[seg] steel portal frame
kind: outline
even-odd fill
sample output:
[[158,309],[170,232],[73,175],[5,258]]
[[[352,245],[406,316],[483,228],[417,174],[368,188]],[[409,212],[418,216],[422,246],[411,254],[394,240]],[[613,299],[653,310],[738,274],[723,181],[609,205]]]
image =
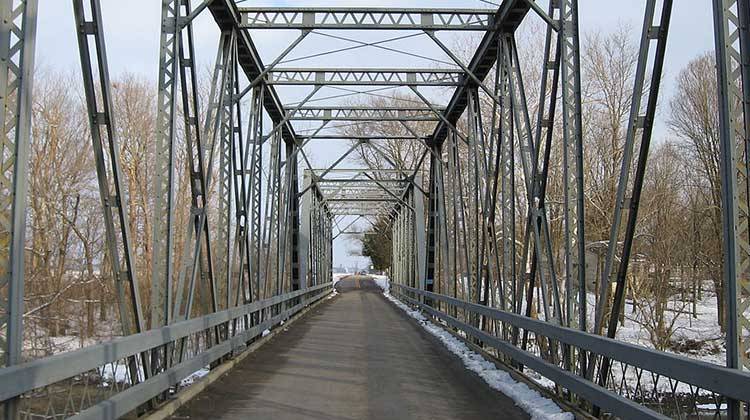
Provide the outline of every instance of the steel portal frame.
[[[625,290],[671,18],[672,0],[646,0],[634,86],[632,103],[610,235],[593,326],[587,325],[583,148],[578,0],[549,0],[547,10],[530,0],[506,0],[496,9],[269,8],[240,8],[232,1],[162,0],[154,171],[152,182],[153,214],[150,319],[144,319],[124,191],[100,0],[73,0],[87,110],[106,231],[107,259],[118,294],[119,316],[127,349],[101,359],[94,348],[22,364],[23,254],[37,0],[1,0],[0,77],[4,100],[0,190],[0,310],[1,378],[37,372],[35,382],[21,386],[0,380],[5,418],[19,415],[18,396],[120,360],[129,368],[128,390],[110,398],[124,403],[115,411],[105,411],[106,401],[73,408],[85,417],[122,415],[165,393],[192,368],[219,362],[268,327],[299,311],[330,288],[334,240],[361,219],[387,219],[392,242],[391,278],[402,299],[490,347],[520,372],[527,366],[556,380],[561,396],[598,414],[659,416],[616,388],[611,366],[617,362],[706,389],[728,402],[727,416],[740,419],[750,397],[740,389],[747,377],[750,322],[748,147],[750,132],[750,0],[713,0],[720,110],[724,270],[727,298],[727,371],[614,341]],[[277,67],[308,34],[320,30],[422,30],[455,65],[456,69]],[[323,86],[407,86],[423,107],[306,106]],[[514,33],[532,10],[546,26],[537,115],[532,117]],[[205,107],[200,103],[192,20],[204,11],[211,14],[221,34]],[[183,244],[175,244],[175,186],[177,146],[185,147],[191,199]],[[270,64],[264,66],[248,29],[294,29],[302,33]],[[322,135],[330,121],[400,122],[406,135]],[[469,63],[464,63],[436,36],[435,31],[482,31],[484,35]],[[349,140],[352,147],[327,168],[313,168],[305,150],[316,140]],[[547,187],[552,176],[563,174],[562,240],[552,236]],[[377,142],[416,142],[422,147],[415,166],[407,167],[393,161]],[[389,163],[387,168],[342,169],[338,166],[357,148],[368,148]],[[314,87],[300,103],[284,106],[275,86]],[[452,87],[452,97],[445,107],[430,103],[421,88]],[[300,121],[322,121],[311,135],[297,135],[294,123]],[[553,172],[549,159],[554,147],[562,150],[562,172]],[[418,133],[408,122],[434,122],[432,134]],[[344,215],[357,217],[344,227],[338,225]],[[177,245],[185,251],[175,262]],[[517,221],[519,207],[527,217]]]

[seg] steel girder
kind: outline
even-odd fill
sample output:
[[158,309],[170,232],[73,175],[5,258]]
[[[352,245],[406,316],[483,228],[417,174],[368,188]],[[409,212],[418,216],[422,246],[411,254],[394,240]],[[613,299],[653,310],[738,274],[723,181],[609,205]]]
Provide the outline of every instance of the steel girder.
[[305,142],[313,140],[363,140],[370,141],[393,140],[406,140],[427,141],[430,137],[422,136],[360,136],[338,135],[327,135],[319,134],[312,136],[298,136],[299,142]]
[[289,112],[291,113],[290,121],[315,121],[319,120],[334,121],[437,121],[438,118],[431,109],[398,107],[388,108],[342,107],[301,107]]
[[437,30],[482,31],[491,30],[494,26],[494,11],[486,9],[411,9],[389,8],[272,8],[261,7],[257,8],[240,8],[241,20],[241,27],[248,29],[364,29],[387,30]]
[[274,68],[268,72],[266,83],[270,85],[310,85],[321,84],[331,86],[459,86],[464,76],[462,72],[451,69],[387,69],[369,68],[365,69],[351,68]]

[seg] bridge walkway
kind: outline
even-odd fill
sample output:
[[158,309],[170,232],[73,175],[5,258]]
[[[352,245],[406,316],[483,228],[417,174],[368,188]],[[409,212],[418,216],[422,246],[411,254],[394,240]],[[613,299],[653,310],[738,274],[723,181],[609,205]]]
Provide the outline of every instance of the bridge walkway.
[[351,277],[338,282],[339,295],[321,304],[238,364],[231,372],[219,379],[177,411],[172,419],[314,419],[337,420],[374,419],[527,419],[528,415],[515,405],[511,399],[491,389],[476,375],[466,370],[459,359],[399,309],[385,299],[375,282],[365,277]]

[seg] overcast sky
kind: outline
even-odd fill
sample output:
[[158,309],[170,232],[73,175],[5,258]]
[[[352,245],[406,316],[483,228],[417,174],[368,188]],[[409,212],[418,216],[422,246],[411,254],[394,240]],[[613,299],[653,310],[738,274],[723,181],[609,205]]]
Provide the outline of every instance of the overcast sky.
[[[157,74],[161,0],[102,0],[103,15],[111,74],[114,78],[126,72],[137,74],[155,81]],[[711,0],[682,0],[675,3],[669,36],[663,87],[660,97],[662,105],[672,96],[675,76],[693,57],[713,49]],[[448,67],[449,58],[423,34],[408,39],[383,45],[414,54],[432,57],[440,61],[423,60],[401,53],[372,48],[361,48],[347,52],[288,62],[284,66],[356,67]],[[49,69],[80,73],[71,2],[60,0],[40,0],[38,24],[37,64]],[[629,25],[636,39],[641,29],[645,0],[579,0],[580,26],[583,39],[590,34],[609,31],[620,25]],[[286,1],[254,0],[239,2],[241,6],[314,6],[441,7],[486,8],[495,6],[479,0],[338,0]],[[207,11],[195,21],[196,53],[200,65],[208,68],[215,56],[218,34],[211,16]],[[265,62],[270,62],[299,35],[299,31],[253,31],[253,39]],[[288,56],[287,60],[354,45],[349,42],[312,33]],[[316,142],[309,151],[314,165],[320,167],[331,163],[347,148],[346,144]],[[328,31],[327,33],[368,42],[387,39],[407,34],[403,31]],[[334,265],[359,263],[360,268],[366,265],[366,260],[347,255],[350,248],[356,248],[352,242],[344,239],[335,242]],[[449,45],[463,45],[472,48],[479,36],[468,33],[438,33],[439,38]],[[282,102],[288,103],[300,100],[310,91],[294,87],[278,88]],[[450,92],[432,90],[426,93],[430,100],[440,104],[447,103]],[[655,135],[657,142],[668,136],[668,131],[657,121]],[[326,88],[317,93],[316,98],[340,94],[345,92]],[[343,99],[316,102],[317,105],[331,105]],[[381,92],[389,95],[398,91],[390,90]],[[547,0],[539,0],[546,10]],[[353,163],[341,164],[352,168]],[[536,15],[527,18],[539,20]],[[661,115],[666,107],[662,106]]]

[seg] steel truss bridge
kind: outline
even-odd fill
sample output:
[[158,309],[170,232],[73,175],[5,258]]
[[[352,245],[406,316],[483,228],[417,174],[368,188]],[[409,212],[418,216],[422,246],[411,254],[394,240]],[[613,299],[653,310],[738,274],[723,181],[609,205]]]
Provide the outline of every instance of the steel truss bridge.
[[[516,373],[536,372],[555,383],[546,392],[565,408],[590,415],[629,418],[697,417],[700,404],[710,402],[717,417],[744,419],[750,399],[749,323],[750,289],[750,147],[750,0],[713,0],[720,110],[724,264],[724,281],[728,292],[727,366],[709,364],[615,340],[624,295],[669,32],[673,0],[646,0],[634,86],[632,101],[610,235],[597,307],[586,303],[584,181],[578,1],[505,0],[497,9],[283,8],[240,7],[232,0],[162,0],[159,60],[157,131],[152,175],[153,241],[151,272],[137,273],[119,150],[100,0],[72,0],[88,118],[106,233],[106,252],[112,269],[123,336],[107,342],[35,360],[23,360],[24,245],[37,16],[38,0],[1,0],[0,5],[0,85],[3,100],[0,193],[0,337],[3,348],[0,373],[0,400],[5,418],[110,418],[149,413],[191,389],[178,384],[202,366],[221,373],[262,340],[262,333],[306,311],[331,293],[332,242],[351,227],[339,225],[345,215],[364,220],[386,220],[392,241],[391,293]],[[442,68],[283,67],[282,61],[310,34],[323,30],[422,31],[455,64]],[[407,88],[420,103],[406,107],[313,106],[313,99],[323,86],[398,86]],[[546,27],[537,114],[532,117],[514,35],[521,22],[536,18]],[[210,15],[221,33],[213,71],[201,97],[193,23],[201,15]],[[552,241],[546,195],[552,147],[563,152],[563,242]],[[270,63],[263,63],[250,30],[299,29],[299,36]],[[469,62],[464,62],[435,34],[448,31],[477,31],[484,34]],[[355,135],[329,131],[339,121],[401,124],[401,136]],[[328,168],[314,168],[306,151],[317,141],[346,141],[351,147]],[[414,142],[422,150],[412,168],[394,163],[380,141]],[[190,176],[190,221],[185,226],[175,223],[175,185],[178,176]],[[380,168],[343,168],[347,156],[364,148],[387,164]],[[276,89],[289,85],[306,93],[296,104],[284,104]],[[432,102],[424,90],[439,87],[453,92],[445,105]],[[175,262],[176,232],[184,229],[184,258]],[[122,371],[125,379],[103,384],[103,369]],[[636,371],[639,384],[633,387],[624,379],[626,370]],[[176,166],[178,148],[184,148],[187,168]],[[140,286],[151,285],[150,301],[143,301]],[[300,131],[298,123],[318,124],[314,130]],[[536,299],[543,301],[535,318],[530,311]],[[516,217],[515,207],[525,206],[525,218]],[[595,323],[586,324],[592,310]]]

